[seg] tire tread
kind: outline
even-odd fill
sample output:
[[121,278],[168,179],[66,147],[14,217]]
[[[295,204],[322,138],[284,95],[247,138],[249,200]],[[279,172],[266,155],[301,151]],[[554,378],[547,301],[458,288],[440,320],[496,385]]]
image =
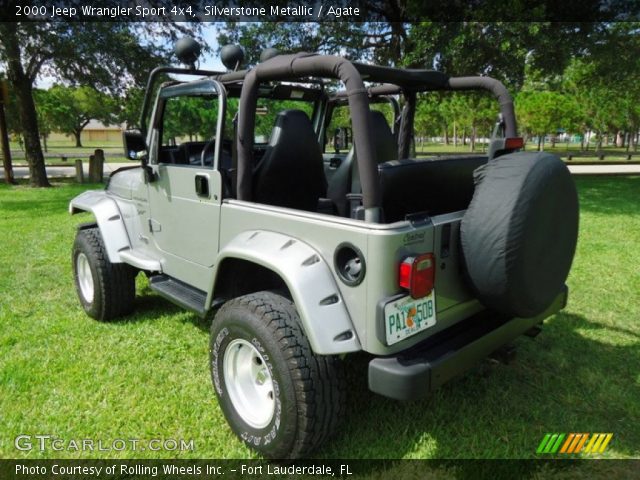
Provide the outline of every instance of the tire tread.
[[296,437],[286,458],[300,458],[313,452],[334,433],[344,413],[346,387],[342,362],[336,356],[318,355],[314,354],[300,324],[299,317],[294,305],[290,300],[275,292],[265,291],[246,295],[229,301],[221,309],[245,307],[267,320],[266,326],[271,332],[276,343],[282,347],[283,357],[289,367],[294,383],[295,393],[299,407]]

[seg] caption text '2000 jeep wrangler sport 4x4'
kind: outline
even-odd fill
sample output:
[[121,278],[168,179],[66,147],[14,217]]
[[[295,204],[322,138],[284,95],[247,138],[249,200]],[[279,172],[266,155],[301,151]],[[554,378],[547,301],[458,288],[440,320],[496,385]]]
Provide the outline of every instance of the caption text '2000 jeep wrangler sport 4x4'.
[[[369,352],[368,384],[371,391],[397,399],[418,398],[524,333],[537,329],[545,318],[563,308],[567,299],[566,280],[575,251],[578,227],[578,196],[567,168],[554,154],[521,152],[511,96],[500,82],[487,77],[450,77],[440,72],[389,68],[351,62],[341,57],[307,54],[277,55],[248,70],[214,72],[164,66],[151,73],[141,119],[141,131],[125,132],[126,156],[141,159],[141,165],[114,171],[104,191],[88,191],[71,200],[70,213],[91,212],[96,221],[80,225],[72,254],[77,291],[84,309],[93,319],[110,320],[133,310],[136,274],[142,270],[157,293],[203,316],[212,311],[210,354],[211,377],[220,405],[233,431],[256,451],[269,458],[296,458],[309,454],[334,431],[344,404],[344,379],[341,369],[347,353]],[[486,90],[498,99],[499,115],[487,155],[412,159],[410,155],[416,103],[426,91]],[[348,106],[354,144],[347,154],[324,153],[332,113],[338,105]],[[184,39],[178,57],[193,64],[200,46]],[[387,100],[396,107],[391,121],[370,106]],[[238,49],[224,47],[225,64],[238,66]],[[197,132],[186,134],[184,126],[196,114]],[[326,79],[342,81],[344,91],[329,90]],[[264,118],[274,104],[278,112],[266,128]],[[192,75],[195,80],[170,80],[168,74]]]

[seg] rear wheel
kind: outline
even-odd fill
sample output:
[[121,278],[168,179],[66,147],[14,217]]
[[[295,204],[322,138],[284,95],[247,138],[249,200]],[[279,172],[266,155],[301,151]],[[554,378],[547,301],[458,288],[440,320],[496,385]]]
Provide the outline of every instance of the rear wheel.
[[338,357],[315,355],[302,331],[297,313],[291,301],[273,292],[260,292],[243,296],[228,302],[218,311],[212,323],[210,353],[212,380],[222,410],[233,431],[252,448],[267,458],[299,458],[319,447],[334,431],[340,420],[344,406],[344,375]]
[[80,301],[85,311],[90,317],[102,321],[110,320],[130,313],[133,309],[135,294],[135,280],[136,270],[126,264],[110,262],[98,227],[78,230],[73,248],[72,259],[76,290]]

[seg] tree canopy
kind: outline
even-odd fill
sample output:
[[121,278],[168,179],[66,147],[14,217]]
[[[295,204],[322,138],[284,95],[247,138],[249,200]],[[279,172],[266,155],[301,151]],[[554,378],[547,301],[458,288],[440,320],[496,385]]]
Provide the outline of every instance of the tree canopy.
[[[114,94],[123,92],[130,86],[143,84],[151,68],[165,62],[169,55],[170,41],[182,33],[192,33],[200,28],[197,24],[179,25],[173,22],[135,24],[131,23],[103,22],[88,23],[80,22],[14,22],[0,24],[0,62],[5,65],[11,91],[15,98],[17,111],[25,144],[26,158],[29,165],[31,182],[35,186],[48,186],[34,100],[33,85],[39,75],[46,74],[70,85],[83,85]],[[162,42],[157,44],[152,42],[152,38],[162,38]]]

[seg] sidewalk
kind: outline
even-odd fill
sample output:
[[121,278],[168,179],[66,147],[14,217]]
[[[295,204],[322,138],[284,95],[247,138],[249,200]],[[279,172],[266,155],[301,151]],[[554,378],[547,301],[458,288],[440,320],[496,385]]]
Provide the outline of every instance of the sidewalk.
[[[70,165],[68,166],[47,166],[46,168],[47,174],[49,179],[60,178],[70,178],[75,177],[75,165]],[[104,174],[106,178],[114,171],[122,167],[137,165],[133,160],[132,162],[122,163],[104,163]],[[29,178],[29,172],[28,167],[14,167],[13,170],[14,174],[14,178],[19,179]],[[89,170],[89,162],[83,162],[83,170],[85,178],[88,178]],[[0,168],[0,178],[4,178],[4,171]]]

